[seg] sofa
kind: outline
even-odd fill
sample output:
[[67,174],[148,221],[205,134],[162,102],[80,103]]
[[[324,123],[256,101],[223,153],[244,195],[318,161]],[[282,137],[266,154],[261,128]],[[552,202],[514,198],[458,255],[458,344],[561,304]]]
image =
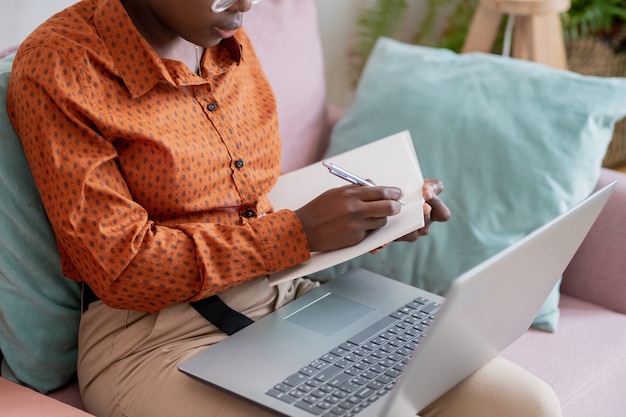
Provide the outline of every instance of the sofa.
[[[501,354],[539,376],[554,388],[561,402],[566,417],[623,416],[626,403],[622,394],[626,391],[626,310],[626,178],[626,171],[601,168],[598,187],[617,179],[616,189],[603,212],[564,273],[560,290],[560,315],[558,329],[554,332],[531,329]],[[281,135],[284,141],[283,170],[289,171],[320,159],[326,150],[333,125],[342,117],[343,110],[328,107],[326,98],[325,69],[314,0],[264,0],[246,16],[245,24],[277,96]],[[69,380],[62,386],[44,394],[1,378],[0,383],[0,415],[5,416],[86,416],[75,379]]]

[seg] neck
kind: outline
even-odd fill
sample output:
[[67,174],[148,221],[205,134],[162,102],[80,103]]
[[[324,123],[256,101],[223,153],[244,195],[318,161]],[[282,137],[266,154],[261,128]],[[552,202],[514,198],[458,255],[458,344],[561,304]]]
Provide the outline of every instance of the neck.
[[172,33],[163,26],[160,21],[148,7],[143,7],[141,2],[138,4],[132,0],[122,0],[122,3],[131,19],[139,32],[161,58],[176,60],[183,62],[195,73],[198,69],[203,50],[197,50],[196,45],[175,34]]

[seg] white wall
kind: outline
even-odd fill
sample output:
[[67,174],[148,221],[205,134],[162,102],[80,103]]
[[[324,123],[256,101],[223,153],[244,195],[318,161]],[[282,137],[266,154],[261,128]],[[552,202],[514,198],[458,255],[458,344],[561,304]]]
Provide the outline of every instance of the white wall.
[[[341,106],[349,105],[353,92],[353,76],[350,72],[349,63],[347,58],[350,52],[350,47],[357,30],[357,20],[364,9],[373,3],[373,0],[316,0],[318,8],[318,17],[324,51],[328,89],[328,98],[330,103]],[[410,40],[416,32],[416,27],[424,13],[427,1],[410,1],[406,18],[402,23],[397,38],[403,40]]]
[[23,40],[33,29],[50,16],[60,10],[76,2],[76,0],[0,0],[0,9],[2,12],[0,15],[0,50],[17,44]]
[[[349,46],[357,28],[356,21],[363,8],[371,4],[373,0],[317,0],[319,21],[324,49],[329,100],[333,104],[344,106],[351,100],[351,84],[347,57],[349,53]],[[76,0],[0,0],[0,8],[3,12],[0,16],[0,50],[16,44],[22,40],[39,24],[54,13],[76,2]],[[405,33],[410,33],[421,12],[419,8],[427,2],[421,1],[412,1],[411,6],[416,12],[411,11],[411,18],[405,22]]]
[[356,21],[361,10],[372,1],[354,0],[316,0],[318,8],[318,18],[324,51],[326,71],[328,98],[331,103],[344,107],[350,100],[352,95],[348,60],[346,59],[348,55],[350,42],[357,28]]

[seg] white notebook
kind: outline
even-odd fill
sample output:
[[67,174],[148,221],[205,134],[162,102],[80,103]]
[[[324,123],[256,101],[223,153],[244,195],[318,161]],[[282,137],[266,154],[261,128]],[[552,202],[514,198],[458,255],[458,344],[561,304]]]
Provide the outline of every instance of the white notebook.
[[[378,185],[396,186],[402,189],[404,193],[403,199],[406,203],[398,215],[389,217],[385,226],[371,233],[357,245],[333,251],[312,253],[311,259],[303,263],[272,274],[270,278],[272,285],[288,280],[311,274],[346,261],[377,248],[424,226],[422,188],[424,180],[409,131],[404,131],[326,159],[362,177],[373,181]],[[275,211],[282,209],[297,210],[328,189],[348,185],[346,181],[330,174],[321,161],[281,176],[269,195]]]

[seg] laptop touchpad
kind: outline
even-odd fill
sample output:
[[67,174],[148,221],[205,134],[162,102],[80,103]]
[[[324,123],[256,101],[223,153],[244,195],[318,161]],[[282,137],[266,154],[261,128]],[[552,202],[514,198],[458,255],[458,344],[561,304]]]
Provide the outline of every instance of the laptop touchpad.
[[285,320],[295,323],[315,332],[326,336],[330,336],[362,317],[375,309],[365,305],[333,293],[328,293],[310,304],[286,317]]

